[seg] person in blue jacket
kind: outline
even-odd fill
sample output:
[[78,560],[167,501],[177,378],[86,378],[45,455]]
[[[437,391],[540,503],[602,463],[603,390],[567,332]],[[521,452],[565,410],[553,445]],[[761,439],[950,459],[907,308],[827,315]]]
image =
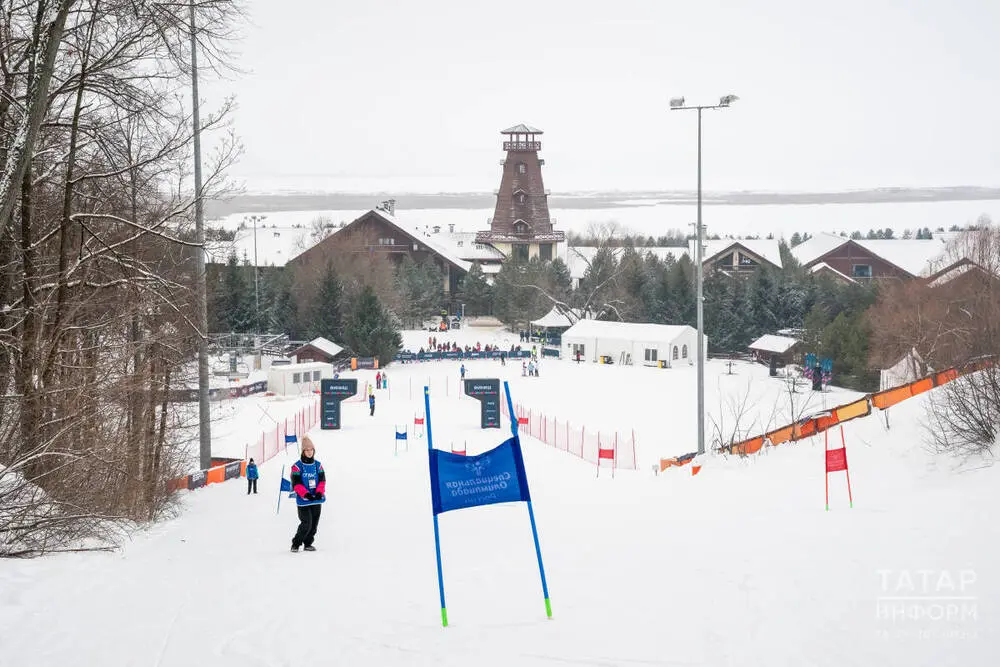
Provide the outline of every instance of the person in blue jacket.
[[252,491],[255,495],[257,492],[257,481],[259,477],[258,469],[253,458],[250,458],[247,466],[246,467],[246,476],[248,483],[248,489],[247,494],[249,495]]
[[325,501],[326,476],[321,463],[315,459],[315,447],[310,437],[307,435],[303,438],[300,459],[294,463],[291,469],[291,484],[295,493],[299,522],[298,528],[292,539],[291,552],[298,552],[301,545],[307,551],[315,551],[313,544],[320,517],[322,505]]
[[375,396],[372,392],[368,397],[370,409],[370,416],[374,416],[375,406]]
[[460,373],[461,379],[465,380],[464,379],[466,374],[466,369],[463,363],[460,368]]

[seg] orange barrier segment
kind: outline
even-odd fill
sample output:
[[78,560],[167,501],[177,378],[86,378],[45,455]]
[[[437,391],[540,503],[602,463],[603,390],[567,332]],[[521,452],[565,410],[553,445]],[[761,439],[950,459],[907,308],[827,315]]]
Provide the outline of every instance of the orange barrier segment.
[[951,382],[959,377],[958,371],[954,369],[950,369],[939,373],[935,376],[935,384],[938,386]]
[[910,385],[911,397],[927,391],[934,387],[933,379],[930,376],[914,382]]
[[792,440],[795,441],[808,437],[816,433],[816,424],[814,419],[810,419],[810,420],[792,425]]
[[206,474],[206,484],[219,483],[225,481],[225,466],[219,466],[208,470]]
[[881,410],[884,410],[905,400],[912,396],[911,392],[910,385],[905,385],[900,387],[880,392],[872,395],[871,399],[872,405]]
[[770,441],[772,445],[777,445],[791,440],[793,436],[793,426],[790,425],[767,433],[765,437]]
[[860,417],[867,416],[871,411],[871,407],[867,396],[860,400],[840,406],[834,409],[833,413],[838,422],[843,422]]
[[840,423],[835,414],[830,414],[828,415],[823,415],[818,417],[814,420],[815,428],[815,432],[822,432]]

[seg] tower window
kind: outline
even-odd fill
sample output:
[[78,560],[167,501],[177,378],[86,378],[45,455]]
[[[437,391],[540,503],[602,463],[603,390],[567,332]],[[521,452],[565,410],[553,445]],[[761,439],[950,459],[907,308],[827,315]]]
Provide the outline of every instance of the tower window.
[[526,167],[525,163],[521,162],[520,162],[516,164],[517,173],[520,174],[526,174]]
[[517,203],[522,204],[526,203],[526,195],[523,193],[519,193],[517,196]]

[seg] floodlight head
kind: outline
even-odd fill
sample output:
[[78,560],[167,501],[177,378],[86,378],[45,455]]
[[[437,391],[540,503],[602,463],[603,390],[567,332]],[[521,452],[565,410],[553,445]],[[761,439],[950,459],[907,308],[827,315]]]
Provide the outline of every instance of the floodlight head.
[[683,97],[670,98],[669,105],[671,109],[675,109],[683,107],[685,104],[685,98]]
[[730,94],[724,96],[720,98],[719,106],[726,107],[730,106],[731,104],[739,99],[736,95]]

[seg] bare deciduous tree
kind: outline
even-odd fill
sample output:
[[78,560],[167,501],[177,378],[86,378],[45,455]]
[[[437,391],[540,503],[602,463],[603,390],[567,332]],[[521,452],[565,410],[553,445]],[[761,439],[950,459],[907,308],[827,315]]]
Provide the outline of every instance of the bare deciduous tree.
[[[128,0],[37,0],[8,3],[0,10],[0,152],[0,306],[0,495],[0,555],[29,555],[50,550],[77,548],[82,537],[97,538],[98,547],[114,542],[114,526],[155,518],[167,505],[166,481],[190,464],[186,443],[177,438],[174,388],[185,385],[196,339],[205,334],[195,326],[195,253],[202,252],[192,233],[193,194],[187,165],[191,162],[192,129],[184,98],[189,74],[189,3],[139,3]],[[200,41],[209,67],[225,66],[225,46],[238,6],[212,0],[196,3]],[[238,144],[226,134],[208,168],[203,196],[210,197],[224,189],[223,170],[238,154]],[[228,103],[204,122],[201,131],[225,130]]]

